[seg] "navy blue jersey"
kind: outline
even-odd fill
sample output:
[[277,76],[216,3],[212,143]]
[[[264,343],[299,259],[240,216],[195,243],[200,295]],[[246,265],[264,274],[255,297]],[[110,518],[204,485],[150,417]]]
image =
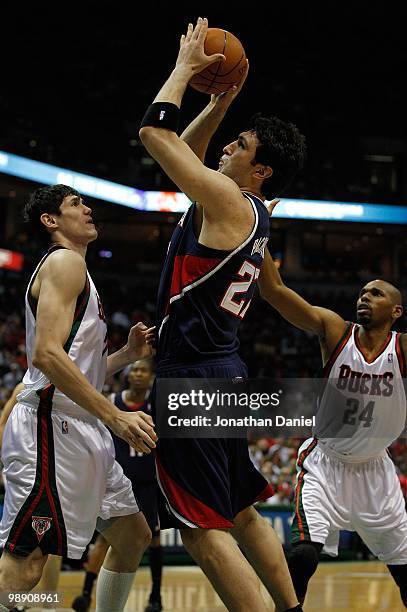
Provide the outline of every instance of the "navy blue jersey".
[[192,204],[175,229],[169,246],[160,281],[157,304],[157,327],[158,331],[157,360],[159,364],[167,360],[187,363],[192,360],[203,361],[213,358],[226,357],[235,353],[239,349],[238,329],[254,294],[256,281],[259,275],[269,235],[269,214],[262,201],[255,196],[243,193],[251,204],[255,214],[254,225],[248,238],[238,247],[233,250],[217,250],[200,244],[194,233],[193,218],[196,205]]
[[[147,454],[139,453],[126,442],[122,438],[118,437],[111,432],[115,447],[116,455],[116,459],[122,467],[125,474],[133,483],[143,483],[155,480],[155,463],[153,454]],[[151,403],[147,400],[142,403],[129,406],[125,403],[122,396],[124,392],[114,394],[114,404],[121,410],[129,412],[140,410],[148,414],[151,414]]]

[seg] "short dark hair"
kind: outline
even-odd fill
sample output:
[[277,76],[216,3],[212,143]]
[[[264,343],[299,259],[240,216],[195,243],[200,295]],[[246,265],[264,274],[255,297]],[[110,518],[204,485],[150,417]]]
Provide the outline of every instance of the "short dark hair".
[[72,187],[61,184],[50,186],[42,187],[35,190],[30,196],[24,207],[23,214],[23,219],[25,223],[29,224],[32,231],[43,237],[47,236],[49,239],[49,234],[40,219],[42,213],[48,213],[58,215],[60,214],[60,207],[65,197],[72,195],[79,196],[81,195]]
[[262,194],[269,199],[279,196],[289,185],[297,172],[303,168],[306,156],[306,145],[305,138],[294,124],[285,122],[274,116],[268,117],[258,113],[250,119],[249,130],[255,132],[260,143],[256,150],[256,156],[252,163],[259,163],[270,166],[273,170],[273,175],[264,181],[262,187]]

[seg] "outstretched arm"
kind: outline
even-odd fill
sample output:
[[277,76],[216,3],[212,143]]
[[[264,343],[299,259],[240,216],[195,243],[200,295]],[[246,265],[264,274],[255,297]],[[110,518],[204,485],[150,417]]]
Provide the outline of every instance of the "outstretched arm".
[[325,342],[332,350],[343,334],[346,328],[346,322],[336,313],[327,309],[311,305],[297,293],[284,284],[269,252],[266,250],[263,266],[258,281],[261,296],[283,316],[286,320],[302,330],[310,331],[318,335],[321,341]]

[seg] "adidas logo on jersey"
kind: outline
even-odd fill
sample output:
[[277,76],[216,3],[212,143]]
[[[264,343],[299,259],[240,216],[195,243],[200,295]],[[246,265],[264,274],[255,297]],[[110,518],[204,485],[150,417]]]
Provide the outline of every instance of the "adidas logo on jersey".
[[256,253],[259,253],[263,260],[264,259],[265,251],[265,249],[268,241],[268,237],[263,237],[255,240],[253,246],[251,254],[252,255]]

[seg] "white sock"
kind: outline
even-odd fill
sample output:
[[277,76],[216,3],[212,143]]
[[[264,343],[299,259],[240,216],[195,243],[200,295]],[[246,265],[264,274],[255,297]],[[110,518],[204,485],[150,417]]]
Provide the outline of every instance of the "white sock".
[[123,612],[134,578],[136,572],[126,573],[113,572],[102,567],[98,575],[96,593],[96,612]]

